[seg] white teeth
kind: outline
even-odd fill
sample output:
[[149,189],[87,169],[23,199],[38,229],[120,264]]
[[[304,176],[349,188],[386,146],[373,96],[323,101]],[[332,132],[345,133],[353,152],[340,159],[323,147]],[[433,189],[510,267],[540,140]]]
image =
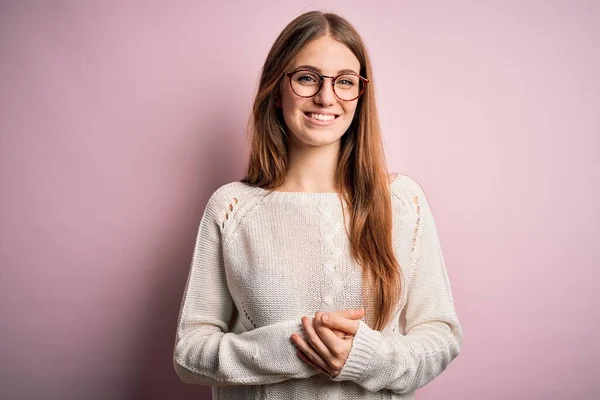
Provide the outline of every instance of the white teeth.
[[309,114],[310,118],[311,118],[323,121],[329,121],[335,119],[335,116],[333,115],[327,115],[311,113]]

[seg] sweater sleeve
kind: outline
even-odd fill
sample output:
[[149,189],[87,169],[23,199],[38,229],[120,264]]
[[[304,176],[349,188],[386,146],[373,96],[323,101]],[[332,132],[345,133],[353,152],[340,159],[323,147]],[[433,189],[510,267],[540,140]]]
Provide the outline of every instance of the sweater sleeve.
[[241,333],[230,332],[228,328],[232,318],[235,305],[228,288],[223,260],[221,219],[225,219],[225,200],[219,196],[217,190],[209,200],[199,226],[193,256],[185,288],[177,325],[173,359],[174,369],[182,381],[186,383],[215,386],[268,384],[280,382],[293,378],[307,378],[320,372],[303,361],[296,355],[296,350],[289,338],[293,332],[303,333],[300,320],[284,321]]
[[338,381],[350,380],[373,392],[386,389],[398,393],[410,393],[427,384],[443,372],[453,359],[458,356],[463,337],[462,329],[454,308],[452,291],[445,267],[436,227],[428,201],[421,187],[416,181],[412,180],[412,200],[417,218],[414,239],[414,249],[411,255],[411,276],[407,291],[406,314],[406,334],[395,332],[382,332],[372,329],[361,320],[349,355],[341,371],[333,380]]

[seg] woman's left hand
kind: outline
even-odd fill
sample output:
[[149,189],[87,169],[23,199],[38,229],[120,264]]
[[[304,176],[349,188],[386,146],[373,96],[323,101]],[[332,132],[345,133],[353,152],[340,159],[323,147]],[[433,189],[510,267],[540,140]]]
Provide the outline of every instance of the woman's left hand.
[[[299,334],[292,334],[292,340],[299,349],[298,356],[306,362],[314,366],[322,372],[333,378],[338,375],[345,363],[352,347],[353,339],[359,326],[359,319],[365,314],[363,309],[351,309],[325,313],[318,311],[312,321],[306,316],[301,319],[306,338],[306,342]],[[333,331],[346,332],[341,338]],[[327,315],[327,322],[322,319],[323,315]]]

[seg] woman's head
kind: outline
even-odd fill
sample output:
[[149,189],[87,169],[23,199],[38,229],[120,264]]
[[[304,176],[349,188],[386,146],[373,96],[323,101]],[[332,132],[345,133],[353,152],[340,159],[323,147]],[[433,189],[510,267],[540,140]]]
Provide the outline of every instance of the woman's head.
[[359,95],[366,84],[366,80],[360,77],[361,64],[351,50],[342,43],[326,34],[310,41],[296,54],[276,89],[276,107],[280,109],[278,120],[282,120],[292,146],[331,146],[339,147],[340,140],[351,124],[355,115]]
[[[371,67],[365,46],[359,34],[347,20],[335,14],[312,11],[299,16],[289,23],[280,34],[271,48],[263,66],[257,94],[254,104],[251,125],[253,135],[249,175],[251,181],[265,188],[277,187],[283,183],[288,163],[288,153],[293,146],[335,146],[347,159],[359,150],[358,146],[374,147],[367,142],[375,142],[375,148],[381,143],[372,84]],[[326,76],[318,93],[311,97],[310,83],[319,78],[314,72]],[[329,123],[315,120],[308,113],[336,114],[335,120]],[[334,90],[332,79],[327,77],[338,77]],[[360,93],[360,97],[349,96],[356,90]],[[340,71],[349,72],[346,76],[339,76]],[[363,137],[368,131],[372,132],[370,138]],[[327,119],[332,117],[316,116],[316,119]],[[369,125],[371,129],[358,129]],[[340,168],[343,160],[339,156]],[[318,83],[313,88],[318,89]]]
[[[303,14],[291,21],[280,34],[270,50],[263,67],[250,124],[252,139],[247,174],[241,182],[267,189],[277,188],[284,183],[289,164],[289,151],[299,146],[331,146],[337,158],[335,177],[339,192],[349,206],[349,236],[352,256],[363,268],[363,289],[369,296],[365,298],[367,314],[366,318],[372,317],[372,327],[381,330],[392,317],[400,295],[401,273],[392,245],[392,229],[391,200],[385,158],[377,113],[370,60],[361,37],[348,21],[336,14],[313,11]],[[325,78],[319,93],[309,98],[315,88],[310,88],[311,78],[300,75],[287,75],[301,68],[318,68],[321,75],[336,76],[343,70],[357,72],[365,80],[354,77],[355,83],[360,85],[361,95],[355,99],[350,85],[343,80],[336,81],[336,98],[329,78]],[[333,113],[339,117],[326,127],[310,121],[307,112]],[[352,100],[343,101],[339,97]]]

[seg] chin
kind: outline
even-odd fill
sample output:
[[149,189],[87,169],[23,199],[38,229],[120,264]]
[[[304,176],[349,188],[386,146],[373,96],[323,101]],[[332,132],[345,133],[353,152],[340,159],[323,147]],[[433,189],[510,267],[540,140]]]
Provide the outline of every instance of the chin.
[[341,125],[329,127],[321,127],[308,124],[303,120],[299,121],[294,121],[294,128],[288,128],[288,132],[291,132],[294,138],[294,142],[299,145],[304,146],[321,147],[334,144],[340,140],[348,128],[342,119],[336,122]]
[[296,141],[304,145],[317,147],[321,147],[331,145],[339,141],[342,135],[336,132],[323,132],[319,135],[318,133],[311,132],[309,133],[305,133],[301,135],[295,135]]

